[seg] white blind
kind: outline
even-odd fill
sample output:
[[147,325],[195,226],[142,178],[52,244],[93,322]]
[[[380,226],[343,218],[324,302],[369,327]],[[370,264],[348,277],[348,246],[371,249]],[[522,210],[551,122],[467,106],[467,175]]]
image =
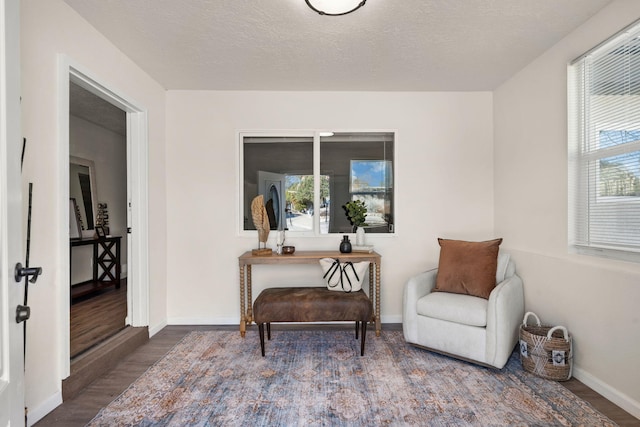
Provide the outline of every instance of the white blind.
[[577,247],[609,249],[640,253],[640,25],[635,25],[591,51],[572,64],[569,71],[569,184],[570,202],[569,206],[570,244]]

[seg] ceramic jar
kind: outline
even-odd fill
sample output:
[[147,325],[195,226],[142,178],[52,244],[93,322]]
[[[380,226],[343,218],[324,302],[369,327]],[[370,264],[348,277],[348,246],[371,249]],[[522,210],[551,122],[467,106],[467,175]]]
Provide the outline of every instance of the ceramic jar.
[[348,236],[345,235],[340,245],[339,249],[341,253],[351,253],[352,251],[352,246]]
[[360,226],[361,227],[357,227],[356,234],[356,245],[359,246],[365,246],[366,242],[365,241],[365,232],[364,228]]

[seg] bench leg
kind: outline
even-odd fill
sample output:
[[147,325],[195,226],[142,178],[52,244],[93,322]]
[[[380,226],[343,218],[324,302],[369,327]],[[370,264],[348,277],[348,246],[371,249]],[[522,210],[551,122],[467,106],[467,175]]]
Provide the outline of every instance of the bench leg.
[[270,323],[265,324],[267,325],[267,339],[270,340],[271,338],[271,327]]
[[359,337],[359,330],[360,324],[359,326],[359,321],[355,321],[355,339],[357,340]]
[[259,325],[258,323],[260,341],[261,349],[261,353],[264,358],[265,354],[265,350],[264,333],[264,323],[260,323]]
[[362,321],[362,328],[361,347],[361,356],[364,356],[365,343],[366,333],[367,323],[366,321]]

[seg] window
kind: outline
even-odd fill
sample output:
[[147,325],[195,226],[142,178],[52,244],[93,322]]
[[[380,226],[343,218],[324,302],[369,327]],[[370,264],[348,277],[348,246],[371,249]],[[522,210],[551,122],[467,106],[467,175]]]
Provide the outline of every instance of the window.
[[628,259],[640,259],[626,254],[640,253],[640,26],[636,25],[624,31],[605,43],[574,61],[569,70],[569,158],[570,174],[569,239],[572,246],[585,253],[594,253]]
[[350,200],[359,199],[365,202],[368,210],[366,220],[367,233],[394,233],[394,190],[393,186],[394,132],[341,132],[323,136],[318,131],[308,135],[291,135],[240,133],[241,148],[242,216],[242,230],[255,230],[250,210],[252,199],[262,194],[272,230],[287,228],[289,232],[311,235],[352,232],[352,228],[342,206]]
[[392,202],[393,188],[392,183],[392,162],[385,160],[352,160],[350,171],[350,200],[362,200],[368,208],[365,222],[370,227],[382,226],[385,227],[392,223],[387,216]]

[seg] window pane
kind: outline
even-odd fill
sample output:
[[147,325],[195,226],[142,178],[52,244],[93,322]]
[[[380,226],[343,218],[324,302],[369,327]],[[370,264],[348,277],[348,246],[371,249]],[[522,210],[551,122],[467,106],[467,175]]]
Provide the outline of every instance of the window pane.
[[369,228],[385,226],[389,223],[388,214],[390,210],[391,198],[393,189],[392,180],[392,162],[384,160],[352,160],[351,165],[351,200],[362,200],[367,207],[366,224]]
[[314,208],[313,204],[314,196],[314,179],[313,175],[285,175],[286,213],[286,227],[291,231],[309,231],[313,230],[313,214]]
[[585,164],[585,170],[589,173],[591,185],[585,187],[590,188],[587,207],[582,215],[588,219],[582,227],[585,242],[593,246],[616,248],[622,249],[635,247],[640,241],[640,196],[640,150],[628,153],[592,160]]
[[608,148],[640,140],[640,130],[603,130],[599,132],[599,149]]
[[598,195],[600,199],[605,198],[635,198],[640,196],[640,152],[633,152],[621,155],[613,156],[598,161]]
[[244,193],[243,208],[243,230],[255,230],[251,213],[251,201],[258,195],[262,193],[270,221],[270,225],[272,230],[287,228],[291,231],[308,231],[313,229],[313,137],[250,137],[244,136],[243,141],[243,189]]
[[394,208],[393,185],[393,169],[394,137],[393,133],[337,133],[330,137],[321,137],[320,153],[320,163],[321,173],[327,177],[326,196],[320,198],[325,207],[324,218],[321,210],[321,233],[335,233],[352,232],[353,229],[343,207],[347,202],[357,199],[362,200],[367,205],[367,233],[387,233],[393,230]]

